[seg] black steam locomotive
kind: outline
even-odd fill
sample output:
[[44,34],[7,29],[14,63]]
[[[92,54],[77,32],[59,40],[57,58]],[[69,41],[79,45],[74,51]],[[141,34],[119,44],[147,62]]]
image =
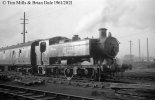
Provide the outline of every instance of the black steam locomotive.
[[0,67],[1,71],[6,71],[11,70],[22,71],[33,74],[40,74],[50,76],[64,76],[69,80],[73,77],[88,78],[92,79],[99,80],[108,74],[106,73],[111,71],[115,66],[114,67],[115,62],[115,58],[119,50],[119,43],[117,39],[111,36],[111,32],[107,37],[106,32],[107,29],[103,28],[99,28],[99,38],[95,39],[89,39],[89,38],[81,40],[78,36],[79,35],[73,35],[75,36],[71,39],[67,39],[69,38],[59,36],[48,39],[31,41],[26,43],[23,43],[3,48],[0,49]]

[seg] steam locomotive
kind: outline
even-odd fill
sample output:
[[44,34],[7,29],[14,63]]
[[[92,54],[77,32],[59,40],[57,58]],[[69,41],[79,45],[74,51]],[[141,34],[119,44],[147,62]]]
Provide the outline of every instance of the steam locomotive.
[[114,67],[115,62],[115,58],[117,54],[119,51],[119,44],[118,40],[114,37],[113,38],[110,32],[108,36],[107,35],[107,29],[105,28],[100,28],[99,31],[99,38],[95,39],[91,38],[91,39],[88,38],[81,40],[78,35],[73,35],[75,36],[71,39],[65,37],[59,36],[47,39],[37,40],[10,46],[2,48],[0,48],[0,67],[1,71],[20,71],[33,74],[35,75],[38,74],[57,77],[61,76],[65,76],[68,80],[72,79],[73,77],[82,78],[87,78],[97,80],[99,80],[107,75],[107,72],[110,72],[115,66]]

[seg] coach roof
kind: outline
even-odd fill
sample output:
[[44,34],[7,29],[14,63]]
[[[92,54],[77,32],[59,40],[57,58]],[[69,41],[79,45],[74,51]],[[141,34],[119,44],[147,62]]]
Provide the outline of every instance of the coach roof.
[[9,46],[0,48],[0,52],[2,50],[12,49],[26,46],[30,46],[31,44],[35,42],[39,41],[41,40],[36,40],[32,41],[29,41],[25,43],[20,43],[16,45]]

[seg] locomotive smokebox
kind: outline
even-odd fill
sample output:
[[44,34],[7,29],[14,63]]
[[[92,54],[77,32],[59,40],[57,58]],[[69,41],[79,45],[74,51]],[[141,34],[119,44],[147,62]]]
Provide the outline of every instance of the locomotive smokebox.
[[107,29],[105,28],[100,28],[99,31],[99,38],[102,39],[106,37],[107,35],[106,36]]

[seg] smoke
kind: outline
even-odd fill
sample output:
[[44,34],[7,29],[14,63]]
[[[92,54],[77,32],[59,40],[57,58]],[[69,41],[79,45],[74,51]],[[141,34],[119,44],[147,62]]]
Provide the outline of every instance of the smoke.
[[95,27],[105,27],[109,24],[117,26],[120,25],[120,20],[124,15],[129,14],[136,8],[136,5],[130,0],[131,1],[125,0],[108,0],[106,1],[104,2],[106,3],[103,3],[102,7],[101,7],[96,11],[89,14],[83,17],[79,23],[75,30],[76,32],[80,32],[92,30]]

